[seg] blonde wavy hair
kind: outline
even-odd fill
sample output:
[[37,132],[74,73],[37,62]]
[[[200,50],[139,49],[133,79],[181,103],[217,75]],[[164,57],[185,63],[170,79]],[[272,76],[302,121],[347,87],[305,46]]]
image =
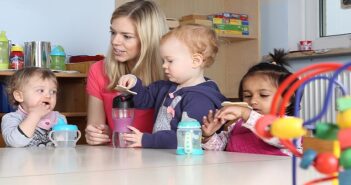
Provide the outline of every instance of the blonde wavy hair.
[[204,63],[204,67],[208,67],[212,65],[218,52],[218,39],[215,31],[210,28],[206,26],[195,24],[186,24],[178,27],[172,30],[163,36],[161,40],[161,44],[171,37],[174,37],[178,39],[182,42],[188,47],[192,54],[196,54],[197,53],[203,56]]
[[143,82],[145,86],[157,80],[163,79],[164,76],[162,68],[162,60],[159,51],[160,40],[163,35],[168,32],[168,28],[165,16],[156,3],[150,0],[134,0],[126,3],[117,8],[113,13],[110,21],[111,25],[113,20],[122,17],[127,17],[134,21],[141,45],[139,57],[138,61],[132,69],[129,69],[126,63],[119,62],[114,59],[111,46],[110,46],[108,54],[105,61],[105,70],[110,81],[107,88],[111,90],[116,86],[119,78],[123,75],[131,73],[139,77]]

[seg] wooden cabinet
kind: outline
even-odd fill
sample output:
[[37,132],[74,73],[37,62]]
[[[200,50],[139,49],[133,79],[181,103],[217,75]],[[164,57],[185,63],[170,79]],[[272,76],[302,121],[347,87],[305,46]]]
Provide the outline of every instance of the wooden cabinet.
[[[220,41],[220,46],[219,53],[215,62],[206,72],[206,75],[216,81],[224,95],[228,97],[233,98],[238,96],[238,91],[239,83],[242,77],[250,67],[260,61],[260,0],[180,0],[155,0],[160,6],[168,18],[179,18],[185,15],[194,14],[201,14],[205,15],[223,12],[229,12],[247,14],[249,18],[250,27],[249,28],[250,35],[244,36],[239,35],[237,36],[219,35]],[[129,0],[116,0],[116,6],[119,6]]]
[[[57,102],[55,110],[65,115],[69,124],[73,124],[78,126],[79,130],[82,132],[82,136],[78,143],[82,144],[86,143],[84,135],[85,135],[84,130],[86,126],[87,120],[87,95],[85,90],[86,84],[86,73],[88,69],[92,62],[83,62],[85,63],[70,64],[66,65],[68,70],[76,70],[81,72],[79,73],[55,73],[58,80],[59,86],[58,91]],[[0,71],[0,81],[5,82],[14,72],[10,71]],[[0,147],[4,146],[3,139],[0,132]],[[5,113],[0,113],[0,119],[4,114]]]

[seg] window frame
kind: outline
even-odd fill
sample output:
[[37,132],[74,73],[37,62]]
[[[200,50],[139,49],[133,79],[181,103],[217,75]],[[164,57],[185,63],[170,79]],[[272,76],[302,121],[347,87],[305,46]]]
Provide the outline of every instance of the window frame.
[[320,31],[322,26],[320,23],[321,19],[320,10],[320,0],[305,0],[305,36],[306,40],[312,40],[313,42],[313,49],[316,50],[322,49],[337,48],[347,48],[351,47],[351,34],[334,35],[328,36],[321,36],[321,31]]

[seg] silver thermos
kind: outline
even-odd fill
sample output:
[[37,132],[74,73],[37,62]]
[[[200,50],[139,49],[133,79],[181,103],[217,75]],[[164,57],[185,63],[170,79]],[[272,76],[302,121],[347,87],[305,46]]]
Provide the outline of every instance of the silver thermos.
[[33,66],[38,67],[49,68],[50,66],[50,58],[51,46],[50,42],[42,41],[33,41],[31,42],[25,42],[24,52],[24,56],[25,66]]

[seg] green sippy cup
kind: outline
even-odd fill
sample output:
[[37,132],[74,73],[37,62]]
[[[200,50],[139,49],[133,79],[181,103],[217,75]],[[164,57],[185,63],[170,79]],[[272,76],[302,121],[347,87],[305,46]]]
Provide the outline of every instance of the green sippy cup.
[[58,45],[59,46],[54,47],[51,52],[50,54],[51,58],[50,69],[55,70],[64,70],[66,69],[65,66],[66,55],[64,49],[63,50],[62,46]]

